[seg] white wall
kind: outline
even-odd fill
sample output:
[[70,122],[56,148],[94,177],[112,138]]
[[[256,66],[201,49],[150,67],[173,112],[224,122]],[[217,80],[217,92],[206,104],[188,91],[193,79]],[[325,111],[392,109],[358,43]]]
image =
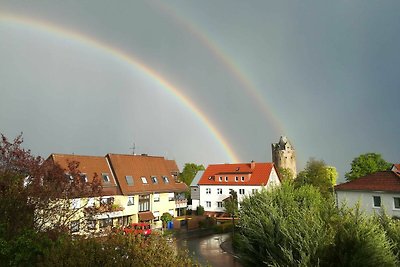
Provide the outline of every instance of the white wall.
[[[392,193],[379,191],[374,192],[352,191],[336,191],[336,199],[339,206],[342,206],[345,202],[348,207],[353,207],[358,202],[360,202],[360,208],[368,214],[380,213],[384,208],[388,216],[395,216],[400,217],[400,209],[396,209],[394,206],[394,197],[400,198],[400,192],[396,193]],[[373,207],[373,196],[381,196],[381,208]]]

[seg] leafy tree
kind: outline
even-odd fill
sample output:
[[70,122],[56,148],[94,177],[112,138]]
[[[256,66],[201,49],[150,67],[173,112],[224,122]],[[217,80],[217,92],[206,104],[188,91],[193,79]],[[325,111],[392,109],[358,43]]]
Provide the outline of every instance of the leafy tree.
[[228,213],[231,217],[232,218],[233,230],[234,232],[235,224],[235,217],[237,217],[239,209],[238,206],[238,200],[237,193],[235,190],[231,190],[230,192],[230,196],[223,201],[223,205],[225,209],[226,213]]
[[196,210],[196,214],[200,216],[204,214],[204,207],[200,205],[199,205]]
[[165,228],[167,226],[168,222],[172,221],[173,217],[169,212],[165,212],[161,217],[162,218],[160,218],[163,223],[163,227]]
[[375,172],[388,170],[392,165],[392,164],[383,159],[381,155],[376,153],[367,153],[359,156],[354,159],[351,164],[351,171],[345,174],[346,180],[351,181],[358,178]]
[[279,168],[278,171],[281,177],[282,181],[287,180],[293,180],[294,178],[294,174],[292,170],[288,168]]
[[280,188],[275,188],[270,191],[263,190],[251,196],[245,198],[241,204],[239,227],[238,247],[239,255],[245,266],[318,266],[323,259],[324,250],[332,241],[334,237],[332,229],[326,218],[331,217],[331,213],[335,210],[333,201],[326,200],[316,188],[308,185],[296,189],[289,181],[284,182]]
[[337,173],[333,167],[328,167],[323,160],[316,160],[312,158],[307,162],[305,169],[300,172],[295,180],[295,185],[300,186],[308,184],[308,185],[312,185],[318,188],[324,196],[330,196],[333,191],[333,186],[335,185]]
[[190,186],[191,183],[193,179],[196,175],[198,171],[205,170],[204,166],[202,165],[198,165],[194,163],[186,163],[184,167],[182,172],[179,175],[179,179],[187,185]]

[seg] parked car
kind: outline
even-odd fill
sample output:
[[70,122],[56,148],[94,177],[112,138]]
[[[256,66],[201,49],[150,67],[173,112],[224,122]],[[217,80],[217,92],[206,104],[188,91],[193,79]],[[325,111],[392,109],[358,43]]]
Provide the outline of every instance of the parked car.
[[142,235],[147,236],[151,234],[152,232],[152,230],[150,224],[146,223],[132,223],[123,229],[124,233],[127,234]]

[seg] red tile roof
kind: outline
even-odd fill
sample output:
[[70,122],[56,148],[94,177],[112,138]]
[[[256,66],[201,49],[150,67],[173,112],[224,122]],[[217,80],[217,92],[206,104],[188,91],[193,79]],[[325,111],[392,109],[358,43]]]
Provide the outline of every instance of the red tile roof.
[[[137,155],[106,154],[112,167],[117,180],[118,180],[123,195],[131,195],[139,193],[162,192],[182,192],[187,190],[187,186],[183,183],[177,182],[173,174],[179,173],[179,170],[175,162],[176,161],[167,160],[162,157]],[[126,176],[132,176],[133,181],[133,185],[128,185],[126,178]],[[153,175],[157,178],[157,182],[155,184],[152,180]],[[146,177],[147,183],[143,183],[141,177]],[[164,176],[168,178],[168,182],[165,182],[163,178]]]
[[[198,183],[200,185],[267,185],[272,169],[275,168],[273,163],[254,163],[254,167],[252,170],[251,165],[253,163],[242,163],[240,164],[223,164],[209,165],[203,174]],[[241,176],[245,176],[245,180],[241,181]],[[238,176],[238,181],[234,181],[236,176]],[[228,182],[225,181],[225,177],[228,177]],[[222,177],[222,181],[219,181],[219,177]]]
[[[83,174],[86,174],[89,183],[92,181],[96,173],[101,182],[103,189],[103,195],[112,195],[121,194],[117,184],[113,176],[110,168],[105,157],[99,156],[67,155],[69,154],[51,154],[48,159],[52,160],[53,162],[59,164],[67,173],[69,169],[68,166],[70,162],[79,162],[78,170]],[[110,181],[109,183],[105,183],[102,178],[103,173],[108,175]]]
[[336,191],[344,191],[348,190],[355,191],[383,191],[396,192],[400,192],[400,173],[392,171],[381,171],[362,177],[358,178],[358,179],[337,185],[335,188]]
[[392,169],[393,170],[395,170],[400,171],[400,164],[393,164]]

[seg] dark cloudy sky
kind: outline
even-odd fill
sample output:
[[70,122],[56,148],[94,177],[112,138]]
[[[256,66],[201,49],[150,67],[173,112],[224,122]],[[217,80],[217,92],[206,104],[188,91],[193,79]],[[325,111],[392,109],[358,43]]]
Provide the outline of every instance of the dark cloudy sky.
[[[130,153],[133,141],[137,152],[166,156],[177,161],[181,167],[186,162],[207,164],[230,162],[230,158],[226,150],[192,109],[155,80],[142,72],[136,67],[108,52],[63,32],[76,33],[134,58],[169,82],[194,104],[214,126],[241,161],[271,161],[270,143],[278,141],[280,135],[287,135],[296,148],[300,171],[311,156],[337,167],[341,177],[350,169],[350,160],[364,152],[380,152],[387,161],[400,162],[400,144],[397,139],[400,135],[398,97],[400,85],[400,1],[197,1],[6,1],[0,0],[0,131],[11,138],[24,131],[25,145],[35,153],[46,157],[51,153],[70,153],[96,155],[108,153]],[[35,23],[48,26],[49,31]]]

